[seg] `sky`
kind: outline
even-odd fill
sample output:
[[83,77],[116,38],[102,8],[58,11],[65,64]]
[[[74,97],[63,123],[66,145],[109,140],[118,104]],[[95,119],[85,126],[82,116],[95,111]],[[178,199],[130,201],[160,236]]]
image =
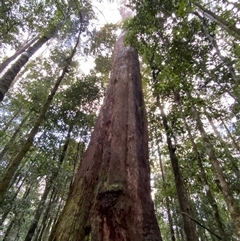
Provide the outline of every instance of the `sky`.
[[[121,19],[121,16],[119,10],[120,3],[116,1],[110,3],[110,0],[104,0],[100,2],[95,0],[92,1],[93,8],[98,18],[98,20],[93,21],[95,27],[100,29],[102,27],[106,24],[112,23],[114,24],[118,23]],[[86,58],[88,59],[83,59],[80,64],[81,67],[80,67],[82,71],[86,74],[88,74],[90,70],[94,67],[94,58],[90,57]]]

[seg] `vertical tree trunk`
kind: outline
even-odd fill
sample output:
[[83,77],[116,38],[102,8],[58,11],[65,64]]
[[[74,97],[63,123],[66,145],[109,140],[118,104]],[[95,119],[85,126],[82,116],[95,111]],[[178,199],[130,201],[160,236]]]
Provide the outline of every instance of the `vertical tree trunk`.
[[22,127],[25,123],[29,117],[32,112],[33,111],[29,111],[29,113],[24,117],[19,125],[16,129],[12,136],[8,142],[4,147],[2,151],[0,153],[0,162],[2,161],[9,148],[14,142],[15,141],[18,134],[21,130]]
[[41,237],[42,238],[36,241],[44,241],[48,240],[49,235],[51,230],[51,226],[54,225],[54,221],[55,221],[52,217],[48,219],[46,225],[45,223],[46,227],[44,227],[44,231]]
[[[205,110],[205,114],[214,132],[214,133],[218,139],[218,140],[221,144],[221,145],[224,150],[225,154],[227,157],[229,161],[226,162],[229,162],[230,160],[233,170],[234,171],[237,178],[240,179],[240,171],[238,165],[239,160],[235,158],[234,157],[231,153],[231,151],[229,150],[227,145],[224,140],[223,140],[221,135],[215,125],[213,121],[211,116]],[[240,188],[237,190],[240,191]]]
[[19,115],[22,110],[20,107],[8,121],[5,125],[3,129],[2,128],[2,132],[6,132],[8,129],[10,125],[12,125],[13,120]]
[[8,216],[8,215],[10,212],[10,211],[14,213],[16,211],[12,209],[12,206],[15,200],[15,199],[19,193],[24,183],[25,179],[25,176],[22,180],[21,184],[18,186],[19,185],[15,185],[18,187],[16,192],[15,192],[13,196],[11,196],[11,201],[7,203],[6,207],[4,207],[4,211],[5,212],[1,213],[0,226],[3,224]]
[[228,184],[226,180],[222,169],[215,153],[214,147],[213,147],[205,130],[199,114],[196,108],[193,105],[192,109],[195,116],[196,122],[199,130],[203,139],[206,149],[206,151],[208,155],[212,165],[215,174],[217,178],[217,182],[218,186],[222,193],[225,201],[227,205],[232,219],[237,232],[238,236],[240,236],[240,209],[237,203],[232,194]]
[[53,229],[49,240],[54,241],[81,241],[85,240],[106,241],[121,241],[126,240],[136,241],[145,240],[158,241],[162,240],[155,215],[150,193],[150,173],[148,159],[148,139],[146,117],[143,99],[138,57],[137,52],[133,49],[129,47],[124,47],[124,34],[122,34],[115,45],[112,70],[110,81],[110,85],[107,91],[106,96],[93,132],[89,146],[80,164],[77,176],[72,185],[68,199],[61,215],[56,225]]
[[238,151],[240,154],[240,147],[232,135],[230,130],[229,129],[226,125],[222,117],[221,116],[219,117],[222,123],[222,124],[227,132],[230,139],[231,139],[232,143]]
[[[171,241],[176,241],[173,225],[173,221],[171,213],[169,201],[169,197],[167,195],[166,197],[166,202],[167,214],[169,225],[170,233],[171,237]],[[157,144],[158,155],[159,157],[159,162],[162,178],[163,183],[164,187],[164,189],[166,189],[165,176],[163,168],[163,165],[161,155],[159,144]]]
[[77,40],[76,44],[73,49],[68,59],[69,60],[66,65],[63,69],[61,74],[58,78],[52,90],[43,106],[37,119],[33,127],[30,132],[26,141],[19,152],[17,154],[10,162],[7,168],[0,181],[0,203],[2,202],[7,191],[10,181],[17,169],[25,155],[28,152],[32,145],[35,136],[38,132],[38,130],[44,119],[44,117],[57,91],[60,84],[64,77],[67,72],[78,45],[79,44],[81,31],[80,30]]
[[45,188],[40,201],[36,210],[35,215],[29,228],[27,234],[25,238],[25,241],[31,241],[35,231],[37,227],[44,208],[45,203],[48,195],[52,187],[52,185],[58,176],[59,170],[65,158],[69,143],[70,139],[70,135],[72,131],[73,126],[71,125],[69,128],[69,129],[63,149],[60,156],[58,166],[58,170],[52,174],[51,178],[50,179],[46,184]]
[[31,56],[39,49],[41,48],[43,44],[45,44],[48,40],[52,38],[62,23],[53,27],[44,35],[37,40],[27,51],[23,52],[16,62],[12,64],[12,65],[4,74],[0,79],[0,101],[2,101],[5,95],[9,89],[14,79],[21,69],[28,61]]
[[174,95],[175,102],[178,104],[179,110],[185,126],[194,151],[196,156],[201,175],[202,180],[204,185],[206,188],[206,192],[209,203],[211,206],[213,210],[215,219],[217,224],[219,233],[222,238],[223,241],[226,241],[224,230],[221,218],[219,212],[218,207],[211,190],[205,170],[203,166],[202,159],[195,142],[189,126],[187,122],[185,114],[182,108],[181,100],[180,95],[179,93],[175,92]]
[[[9,225],[6,231],[4,236],[3,241],[10,241],[15,240],[15,239],[18,234],[20,226],[19,224],[21,223],[24,216],[22,210],[20,212],[16,210],[15,213],[14,217],[9,224]],[[25,191],[22,199],[25,200],[28,196],[30,192],[31,188],[31,186],[28,186]]]
[[15,223],[15,218],[17,217],[14,217],[10,222],[10,223],[7,228],[8,229],[4,232],[4,236],[2,241],[7,241],[13,239],[14,233],[12,232],[11,231]]
[[172,166],[177,194],[180,208],[182,215],[184,225],[184,229],[187,241],[199,240],[198,239],[194,222],[188,216],[193,217],[192,211],[190,203],[188,199],[187,193],[181,176],[178,159],[175,153],[175,148],[173,145],[171,138],[171,133],[163,107],[159,100],[159,97],[157,97],[157,105],[159,106],[161,113],[162,121],[166,134],[168,149],[171,162]]
[[39,241],[42,240],[43,235],[47,227],[47,224],[51,216],[50,215],[51,210],[53,203],[56,203],[57,201],[58,196],[57,189],[53,187],[51,195],[48,202],[46,209],[44,211],[43,218],[42,216],[41,224],[39,226],[35,236],[33,240],[35,241]]
[[44,205],[46,201],[48,195],[51,188],[51,183],[47,183],[45,187],[44,191],[41,197],[41,199],[38,205],[33,219],[29,228],[26,236],[25,241],[31,241],[38,224],[43,211]]

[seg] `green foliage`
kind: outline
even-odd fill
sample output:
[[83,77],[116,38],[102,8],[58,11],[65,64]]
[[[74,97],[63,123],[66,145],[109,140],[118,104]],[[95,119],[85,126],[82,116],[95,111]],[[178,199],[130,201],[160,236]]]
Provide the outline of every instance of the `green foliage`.
[[[193,2],[183,1],[131,1],[130,5],[137,13],[132,19],[125,21],[124,28],[129,32],[125,42],[137,49],[140,54],[144,67],[144,79],[147,83],[145,91],[146,92],[149,123],[149,129],[152,136],[151,140],[154,156],[158,157],[160,155],[163,162],[164,172],[153,167],[154,182],[156,190],[155,201],[160,226],[163,230],[164,239],[170,240],[170,231],[167,210],[170,209],[170,213],[173,219],[173,226],[176,240],[183,240],[178,230],[183,228],[181,224],[177,197],[172,173],[169,162],[169,155],[163,126],[157,99],[158,97],[166,113],[169,128],[168,132],[176,148],[176,154],[178,158],[180,169],[195,215],[195,219],[203,223],[213,231],[219,229],[210,201],[206,196],[205,184],[200,170],[198,158],[201,158],[208,182],[209,187],[217,203],[220,215],[220,222],[224,223],[224,231],[228,240],[237,240],[236,234],[232,235],[228,232],[228,228],[234,231],[233,225],[222,194],[217,183],[216,174],[209,159],[208,150],[205,141],[201,136],[199,126],[196,122],[196,111],[192,108],[197,108],[206,131],[233,195],[238,195],[239,191],[235,189],[239,182],[238,175],[240,167],[235,158],[239,158],[239,151],[226,134],[226,129],[222,127],[220,117],[226,123],[226,127],[231,129],[232,137],[236,141],[235,128],[232,128],[231,118],[236,118],[238,114],[237,107],[239,103],[238,85],[235,81],[233,73],[239,74],[237,66],[238,59],[237,48],[238,44],[232,44],[232,35],[226,35],[219,23],[210,20],[205,16],[201,19],[202,14]],[[220,8],[220,16],[230,24],[235,24],[239,19],[239,14],[235,23],[231,20],[234,11],[224,9],[215,0],[212,6]],[[214,124],[221,130],[219,138],[210,125],[207,118],[206,109],[213,115]],[[206,235],[212,240],[216,239],[204,229],[197,227],[199,237]],[[190,136],[190,133],[197,148],[197,153],[194,149]],[[160,146],[161,153],[156,154],[156,145]],[[224,36],[220,42],[218,36]],[[161,179],[161,175],[165,175],[165,180]],[[233,116],[231,108],[235,108]]]
[[[148,117],[150,141],[150,160],[152,168],[152,184],[156,213],[161,231],[164,240],[171,240],[170,226],[172,226],[176,240],[185,240],[183,225],[166,138],[166,134],[171,137],[179,163],[180,172],[191,204],[194,218],[217,234],[221,232],[219,222],[223,225],[225,240],[237,241],[236,232],[226,202],[220,189],[216,173],[210,160],[208,147],[200,129],[200,124],[196,120],[198,115],[231,191],[239,207],[239,158],[240,150],[238,142],[240,130],[239,120],[240,100],[239,78],[240,74],[240,52],[239,41],[232,32],[223,28],[221,24],[198,9],[196,2],[212,11],[230,26],[238,26],[240,18],[238,4],[225,1],[209,1],[205,2],[181,0],[174,1],[134,0],[128,3],[137,15],[126,21],[123,27],[128,33],[126,44],[130,45],[138,51],[141,57],[143,81]],[[19,49],[29,36],[38,35],[42,36],[53,26],[62,22],[61,27],[53,40],[23,68],[12,90],[1,105],[0,138],[0,152],[7,146],[7,151],[0,163],[0,174],[5,171],[8,163],[25,142],[27,134],[34,124],[41,108],[52,88],[54,83],[67,63],[69,54],[76,41],[77,34],[81,29],[82,37],[77,52],[57,93],[34,140],[34,145],[25,157],[13,179],[5,200],[1,208],[1,226],[0,237],[6,236],[8,228],[12,226],[8,239],[17,240],[24,240],[37,209],[45,187],[51,184],[34,238],[40,240],[37,235],[44,231],[42,240],[46,240],[49,229],[57,219],[68,194],[68,190],[89,141],[98,108],[110,74],[113,50],[118,26],[109,23],[102,27],[89,25],[95,16],[92,6],[88,1],[24,1],[20,5],[18,0],[0,1],[0,29],[1,51]],[[95,68],[88,74],[82,74],[80,59],[85,59],[88,55],[94,58]],[[216,237],[197,224],[197,233],[200,240],[216,240]],[[159,103],[164,107],[169,128],[167,134],[163,125]],[[219,214],[217,218],[207,190],[212,192]],[[209,120],[209,115],[219,134],[215,131]],[[3,54],[1,59],[7,58]],[[205,181],[203,171],[207,177]]]

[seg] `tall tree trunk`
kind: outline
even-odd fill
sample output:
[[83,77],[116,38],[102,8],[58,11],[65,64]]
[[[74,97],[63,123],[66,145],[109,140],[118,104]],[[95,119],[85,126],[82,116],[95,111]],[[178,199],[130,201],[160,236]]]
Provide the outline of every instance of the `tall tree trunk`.
[[10,223],[7,228],[5,232],[4,231],[4,236],[2,241],[7,241],[13,239],[14,233],[11,232],[12,229],[15,223],[15,218],[17,217],[14,217],[10,222]]
[[69,55],[68,61],[63,69],[61,74],[58,78],[52,90],[42,108],[40,112],[40,114],[30,132],[26,141],[19,152],[18,153],[10,162],[7,168],[0,181],[0,203],[2,202],[7,191],[10,181],[17,169],[25,155],[28,152],[32,145],[35,136],[38,132],[38,130],[44,119],[44,117],[57,91],[59,86],[65,75],[67,73],[73,57],[75,53],[80,40],[80,36],[81,32],[80,30],[77,40],[76,44],[73,49],[70,56]]
[[2,130],[2,132],[6,132],[8,129],[10,125],[12,125],[13,120],[19,115],[22,110],[20,107],[14,114],[7,122]]
[[229,34],[235,36],[239,41],[240,39],[240,29],[239,29],[233,24],[231,24],[224,19],[220,17],[211,11],[207,9],[197,2],[194,2],[195,5],[199,10],[203,12],[204,16],[205,16],[212,21],[216,22],[221,28],[226,30]]
[[41,222],[41,223],[38,228],[38,229],[34,238],[34,241],[38,241],[42,240],[42,237],[47,227],[48,220],[50,219],[50,213],[53,203],[56,203],[57,201],[58,196],[57,189],[53,187],[51,195],[48,202],[46,209],[45,208],[43,216]]
[[81,241],[85,240],[106,241],[125,241],[129,240],[133,241],[146,240],[158,241],[162,240],[154,212],[153,203],[151,199],[150,180],[150,173],[148,159],[148,139],[146,117],[143,98],[138,57],[137,53],[134,49],[124,46],[124,33],[119,38],[115,46],[110,84],[106,96],[93,132],[89,146],[80,164],[77,176],[72,185],[68,199],[61,215],[56,225],[53,229],[49,240],[54,241]]
[[206,188],[206,192],[209,203],[211,206],[213,210],[214,215],[218,228],[219,233],[222,238],[222,240],[227,241],[225,237],[225,234],[221,218],[219,212],[218,207],[211,190],[205,170],[203,166],[202,158],[199,152],[190,128],[187,122],[185,114],[182,107],[180,95],[178,92],[174,92],[174,98],[179,108],[180,113],[187,131],[189,138],[190,142],[191,142],[195,155],[197,159],[198,165],[200,170],[201,176],[203,183]]
[[35,37],[33,38],[26,43],[14,54],[10,57],[8,58],[0,64],[0,75],[6,67],[15,59],[28,48],[36,41],[38,37]]
[[31,241],[38,224],[44,208],[44,203],[45,205],[46,200],[51,188],[51,182],[48,182],[45,187],[44,191],[41,197],[41,199],[38,205],[33,219],[29,228],[26,236],[25,241]]
[[[4,236],[3,241],[10,241],[15,240],[16,237],[19,231],[20,225],[19,225],[24,217],[21,209],[20,213],[18,209],[17,211],[16,209],[14,217],[11,221],[6,231]],[[23,196],[22,200],[25,200],[28,196],[30,192],[31,188],[31,186],[28,186],[25,191]]]
[[175,184],[176,187],[179,204],[182,216],[184,225],[184,229],[187,241],[199,240],[198,239],[194,222],[188,216],[193,217],[192,211],[190,203],[188,199],[187,193],[181,176],[178,159],[175,153],[176,150],[172,142],[171,137],[171,131],[168,124],[167,118],[164,112],[164,108],[160,102],[159,97],[157,97],[157,105],[159,106],[161,113],[162,121],[166,134],[168,149],[172,167],[174,176]]
[[226,180],[222,169],[215,153],[214,147],[213,147],[205,130],[199,114],[195,106],[192,107],[192,108],[198,128],[200,132],[204,142],[206,149],[207,155],[208,155],[212,165],[215,174],[217,178],[216,182],[217,182],[218,186],[222,193],[225,201],[227,205],[232,219],[237,232],[238,236],[240,236],[240,209],[237,203],[232,194],[228,184]]
[[[226,155],[229,161],[228,162],[230,161],[233,169],[237,178],[240,179],[240,171],[238,165],[239,160],[235,158],[234,157],[231,153],[231,152],[228,148],[228,147],[225,142],[222,138],[222,137],[215,125],[213,121],[211,116],[205,110],[205,114],[216,136],[222,147],[223,148]],[[240,191],[240,189],[237,190]]]
[[[169,225],[170,233],[171,237],[171,241],[176,241],[173,225],[173,221],[171,213],[170,206],[169,198],[170,197],[166,196],[166,202],[167,214]],[[161,155],[159,144],[158,142],[157,147],[159,159],[159,164],[161,172],[162,178],[163,183],[165,191],[166,191],[166,186],[165,175],[164,173],[162,160]]]
[[12,209],[13,205],[13,204],[15,200],[15,199],[18,195],[24,183],[25,179],[25,176],[24,178],[23,176],[22,181],[20,185],[15,185],[18,187],[16,192],[15,192],[13,196],[11,196],[11,201],[7,203],[6,208],[5,206],[4,211],[5,212],[1,213],[0,226],[3,224],[7,217],[10,212],[10,211],[14,213],[16,211]]
[[14,79],[21,69],[28,61],[31,56],[38,50],[42,47],[42,45],[46,43],[49,39],[51,39],[60,27],[62,25],[62,21],[61,23],[53,27],[45,34],[36,41],[32,46],[27,49],[27,51],[23,52],[16,62],[12,64],[12,65],[4,74],[0,79],[0,101],[2,101],[5,95],[9,89]]
[[25,241],[31,241],[35,231],[37,227],[44,208],[45,203],[48,195],[51,189],[54,182],[58,176],[59,171],[62,164],[65,158],[69,143],[70,139],[70,135],[72,131],[73,127],[72,124],[69,128],[69,129],[63,149],[60,156],[58,166],[58,170],[52,174],[51,178],[50,179],[46,184],[45,189],[43,193],[40,201],[36,210],[35,215],[31,224],[28,230],[27,234],[25,238]]
[[33,111],[29,111],[29,113],[24,117],[19,125],[6,145],[5,145],[3,149],[0,153],[0,162],[2,161],[9,148],[14,142],[15,141],[18,134],[21,130],[22,127],[25,123],[29,117],[32,112]]
[[232,135],[229,129],[226,125],[222,117],[220,115],[219,119],[220,118],[222,124],[227,132],[230,139],[231,139],[232,143],[238,151],[240,154],[240,147]]
[[80,140],[77,145],[77,151],[75,157],[73,159],[73,163],[72,178],[70,184],[71,186],[74,181],[75,177],[76,177],[78,168],[83,156],[85,149],[83,142]]
[[46,225],[45,223],[46,227],[45,226],[44,231],[41,237],[42,238],[36,241],[44,241],[48,240],[49,235],[51,230],[51,226],[54,225],[54,221],[53,217],[50,217],[47,221]]

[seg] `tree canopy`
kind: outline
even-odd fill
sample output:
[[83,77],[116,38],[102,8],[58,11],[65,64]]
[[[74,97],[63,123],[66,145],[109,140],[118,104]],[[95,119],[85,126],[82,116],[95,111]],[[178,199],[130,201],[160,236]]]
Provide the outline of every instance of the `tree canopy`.
[[[208,1],[184,0],[167,1],[159,0],[129,0],[125,7],[133,12],[134,16],[123,21],[101,25],[98,21],[99,15],[105,15],[104,9],[95,8],[94,1],[61,0],[23,1],[8,0],[0,2],[0,141],[0,239],[5,241],[9,240],[30,241],[47,240],[66,202],[70,188],[76,177],[77,170],[90,139],[98,113],[107,89],[113,60],[113,48],[120,29],[126,32],[125,45],[134,48],[139,54],[143,90],[147,113],[149,140],[148,139],[152,195],[155,207],[155,212],[163,240],[214,240],[236,241],[240,236],[240,147],[239,143],[240,127],[239,123],[240,97],[240,4],[233,0]],[[84,68],[86,62],[93,62],[91,70],[87,72]],[[106,3],[102,0],[101,4],[116,7],[116,1]]]

